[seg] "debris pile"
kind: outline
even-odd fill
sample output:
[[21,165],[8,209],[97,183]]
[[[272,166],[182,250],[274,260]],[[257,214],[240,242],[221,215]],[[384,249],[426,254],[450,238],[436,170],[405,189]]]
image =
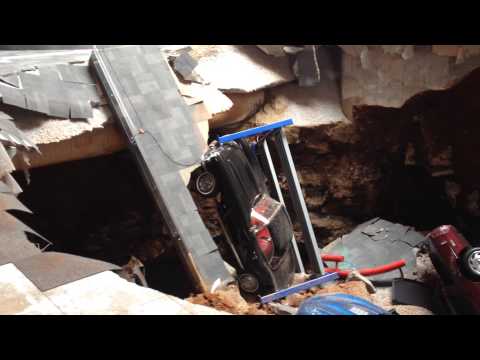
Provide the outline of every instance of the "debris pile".
[[271,315],[273,313],[267,309],[263,309],[261,304],[257,303],[248,303],[241,295],[238,287],[231,285],[226,289],[218,290],[213,293],[207,293],[195,295],[190,297],[186,300],[194,304],[212,307],[220,311],[224,311],[236,315]]

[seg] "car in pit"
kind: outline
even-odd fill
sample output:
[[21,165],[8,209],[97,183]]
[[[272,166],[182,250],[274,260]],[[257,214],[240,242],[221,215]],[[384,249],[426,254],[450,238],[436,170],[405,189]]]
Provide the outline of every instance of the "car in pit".
[[430,253],[430,257],[434,266],[444,282],[447,294],[451,304],[455,312],[463,314],[480,314],[480,247],[473,247],[454,226],[448,225],[444,225],[435,229],[426,236],[429,240]]
[[203,196],[215,198],[224,231],[224,240],[229,245],[222,248],[228,249],[228,254],[222,254],[224,258],[233,259],[233,265],[237,272],[240,289],[244,292],[252,294],[266,294],[291,286],[295,269],[294,251],[291,242],[293,235],[293,227],[285,206],[272,197],[267,184],[268,180],[252,147],[245,139],[220,144],[214,141],[202,158],[202,166],[193,173],[192,180],[194,190]]

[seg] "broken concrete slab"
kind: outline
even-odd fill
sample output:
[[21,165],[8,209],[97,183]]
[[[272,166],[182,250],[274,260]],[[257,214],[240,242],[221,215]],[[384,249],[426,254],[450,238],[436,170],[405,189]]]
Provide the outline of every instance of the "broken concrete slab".
[[42,292],[13,264],[0,266],[0,315],[121,315],[230,315],[211,308],[192,304],[178,298],[128,282],[110,271],[104,272]]
[[240,123],[245,120],[254,115],[265,102],[265,91],[256,91],[251,93],[239,94],[231,93],[227,95],[234,105],[229,110],[213,115],[209,121],[210,127],[213,129],[224,127]]
[[95,128],[90,131],[86,131],[69,139],[38,145],[40,153],[29,153],[29,164],[25,164],[21,159],[21,154],[17,154],[12,160],[14,165],[17,170],[23,170],[53,165],[61,163],[112,154],[127,148],[127,141],[117,128],[113,122],[108,122],[103,127]]
[[178,82],[177,84],[179,88],[180,94],[184,96],[188,105],[192,105],[199,102],[203,102],[208,112],[212,115],[227,111],[233,106],[233,102],[229,98],[216,88],[210,85],[203,85],[195,83],[185,84]]
[[39,290],[12,264],[0,266],[0,315],[59,315],[63,313]]
[[230,92],[249,92],[279,85],[288,82],[293,81],[295,78],[291,70],[287,58],[278,58],[267,55],[253,45],[218,45],[206,46],[198,45],[192,47],[191,56],[198,60],[198,65],[195,70],[204,80],[220,90]]
[[[135,284],[128,282],[112,272],[107,271],[56,288],[45,292],[44,295],[64,313],[68,314],[89,315],[135,315],[160,314],[164,315],[195,314],[203,314],[207,312],[202,306],[198,311],[197,307],[184,301],[149,288],[141,287]],[[212,315],[216,311],[207,311]]]
[[167,295],[166,297],[152,301],[146,304],[142,304],[137,306],[133,306],[129,311],[128,314],[139,315],[231,315],[231,314],[223,311],[219,311],[210,307],[194,304],[172,296]]
[[270,100],[265,105],[250,121],[256,126],[290,118],[294,120],[294,127],[300,127],[311,128],[349,122],[342,111],[338,84],[334,80],[325,79],[318,85],[313,87],[301,88],[294,84],[288,84],[277,87],[268,91]]
[[194,81],[201,82],[202,79],[196,74],[195,69],[198,64],[197,60],[192,57],[187,51],[183,51],[179,56],[174,59],[173,64],[174,70],[179,74],[180,74],[183,79],[187,81]]
[[[346,235],[326,246],[323,250],[327,253],[337,254],[345,256],[345,263],[339,266],[344,269],[353,268],[357,269],[377,267],[403,259],[407,262],[406,266],[402,269],[406,277],[413,278],[413,274],[416,269],[416,255],[415,248],[420,246],[422,242],[426,240],[424,236],[416,232],[412,229],[404,230],[400,224],[395,224],[382,219],[376,218],[358,226],[350,234]],[[400,276],[398,270],[388,273],[370,277],[374,280],[388,281]],[[376,235],[370,236],[371,232]],[[402,237],[402,233],[407,235]],[[366,231],[369,235],[365,234]]]

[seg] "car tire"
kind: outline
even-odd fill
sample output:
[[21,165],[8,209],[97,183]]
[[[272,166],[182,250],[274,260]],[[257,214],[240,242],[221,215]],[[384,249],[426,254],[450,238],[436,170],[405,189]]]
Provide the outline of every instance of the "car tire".
[[240,289],[246,293],[251,294],[255,294],[259,289],[260,285],[258,280],[257,277],[252,274],[246,273],[244,273],[239,276],[238,280],[240,288]]
[[475,247],[467,250],[462,254],[460,259],[461,263],[461,267],[464,273],[464,275],[471,279],[475,280],[480,281],[480,247]]
[[218,192],[217,187],[217,182],[214,175],[208,171],[204,171],[197,175],[195,179],[195,190],[201,195],[205,197],[215,197]]

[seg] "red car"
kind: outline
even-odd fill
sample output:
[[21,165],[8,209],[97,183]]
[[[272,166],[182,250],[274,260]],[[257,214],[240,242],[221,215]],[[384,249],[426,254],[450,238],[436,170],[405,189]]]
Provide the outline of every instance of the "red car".
[[454,226],[448,225],[444,225],[435,229],[427,236],[430,241],[430,256],[435,267],[445,283],[448,294],[452,303],[457,311],[461,313],[471,313],[480,314],[480,247],[472,247],[469,243],[457,230]]

